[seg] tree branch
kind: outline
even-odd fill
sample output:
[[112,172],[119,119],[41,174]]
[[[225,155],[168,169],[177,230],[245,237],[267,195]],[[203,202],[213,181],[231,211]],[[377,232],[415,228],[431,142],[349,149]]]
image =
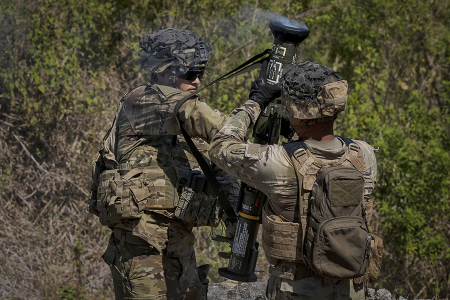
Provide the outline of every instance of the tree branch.
[[17,141],[19,142],[26,153],[35,163],[40,171],[44,173],[45,175],[59,178],[69,182],[86,196],[89,196],[89,193],[88,193],[83,189],[76,184],[69,178],[63,176],[52,172],[49,172],[42,167],[31,154],[26,147],[21,141],[15,134],[12,134]]

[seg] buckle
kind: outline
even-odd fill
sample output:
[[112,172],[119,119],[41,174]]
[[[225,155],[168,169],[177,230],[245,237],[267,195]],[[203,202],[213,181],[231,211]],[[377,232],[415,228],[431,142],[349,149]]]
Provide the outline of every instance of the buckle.
[[302,149],[299,149],[294,152],[294,156],[297,160],[304,155],[306,155],[307,154],[305,149],[304,148],[300,148]]

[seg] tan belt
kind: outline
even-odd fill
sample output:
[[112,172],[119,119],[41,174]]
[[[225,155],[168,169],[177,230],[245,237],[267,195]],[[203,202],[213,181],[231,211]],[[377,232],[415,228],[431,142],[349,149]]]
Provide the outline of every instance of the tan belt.
[[124,229],[116,228],[114,228],[114,237],[119,240],[123,240],[121,239],[125,238],[125,243],[127,243],[137,245],[149,245],[146,241],[136,236],[132,235],[132,232],[128,231]]
[[289,280],[299,280],[308,277],[312,276],[315,274],[313,270],[305,265],[307,264],[299,262],[279,261],[276,266],[269,266],[269,273],[270,275]]

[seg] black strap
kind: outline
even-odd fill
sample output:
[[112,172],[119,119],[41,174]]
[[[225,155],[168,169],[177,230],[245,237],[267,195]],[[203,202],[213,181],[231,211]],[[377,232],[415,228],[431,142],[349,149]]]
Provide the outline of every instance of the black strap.
[[194,97],[198,94],[203,90],[213,84],[221,81],[227,79],[229,79],[238,75],[248,72],[257,68],[261,66],[263,61],[268,58],[265,57],[259,60],[258,59],[270,53],[271,49],[267,49],[259,54],[254,56],[242,64],[231,71],[220,77],[212,81],[207,84],[202,88],[178,101],[178,102],[174,109],[175,117],[179,109],[186,101]]
[[263,61],[268,58],[258,59],[268,54],[272,50],[266,49],[265,51],[251,58],[236,68],[224,75],[210,82],[201,89],[179,100],[174,110],[175,116],[180,126],[181,131],[190,149],[200,166],[204,174],[214,193],[218,198],[219,203],[221,207],[226,213],[228,218],[236,219],[237,216],[227,197],[221,187],[210,167],[194,144],[191,138],[187,133],[178,119],[177,114],[181,106],[188,100],[194,97],[205,88],[213,84],[223,80],[228,79],[260,67]]
[[205,175],[207,180],[211,187],[214,193],[218,198],[220,206],[226,213],[228,218],[237,218],[236,214],[227,197],[223,191],[220,185],[210,167],[201,154],[184,128],[180,126],[183,135],[192,153],[196,159]]

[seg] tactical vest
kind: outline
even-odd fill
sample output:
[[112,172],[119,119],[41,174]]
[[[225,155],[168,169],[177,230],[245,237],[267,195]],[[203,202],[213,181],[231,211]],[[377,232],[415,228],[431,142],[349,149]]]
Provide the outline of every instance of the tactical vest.
[[[157,111],[152,119],[152,112],[150,112],[145,127],[147,133],[159,133],[159,135],[150,135],[125,137],[127,144],[126,151],[119,152],[118,142],[125,140],[119,136],[119,112],[130,109],[125,102],[129,93],[122,98],[113,124],[104,140],[100,155],[103,160],[107,169],[100,173],[98,178],[97,201],[96,206],[102,225],[111,226],[120,223],[122,219],[139,219],[144,212],[157,210],[169,217],[175,217],[175,209],[179,202],[179,195],[184,195],[183,204],[186,208],[186,199],[201,199],[203,213],[207,220],[198,225],[217,225],[219,221],[219,212],[214,197],[201,197],[193,193],[189,194],[190,198],[186,196],[185,187],[193,169],[198,171],[199,167],[183,137],[179,136],[180,130],[173,114],[173,109],[177,102],[173,97],[182,91],[161,85],[153,88],[157,92],[160,99],[156,105]],[[192,139],[202,154],[207,155],[208,144],[200,139]]]
[[[329,162],[316,158],[306,147],[297,149],[298,144],[291,143],[284,146],[291,158],[295,167],[299,188],[300,188],[297,201],[303,201],[302,205],[298,206],[305,208],[298,215],[298,222],[287,222],[283,220],[273,211],[268,202],[264,208],[262,220],[263,229],[262,244],[267,258],[270,264],[276,265],[279,260],[294,262],[303,262],[304,240],[306,234],[307,223],[308,203],[313,186],[316,181],[318,171],[323,167],[331,166]],[[348,138],[339,137],[347,146],[345,152],[339,160],[333,162],[333,166],[339,165],[353,167],[362,172],[363,170],[363,158],[362,151],[357,144]]]

